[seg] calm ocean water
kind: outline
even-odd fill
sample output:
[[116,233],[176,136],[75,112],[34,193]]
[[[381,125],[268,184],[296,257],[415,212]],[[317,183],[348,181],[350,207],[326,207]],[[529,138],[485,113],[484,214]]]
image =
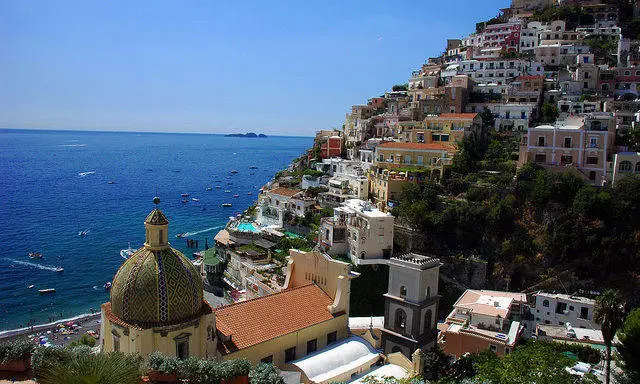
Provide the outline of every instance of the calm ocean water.
[[[195,250],[187,248],[184,239],[174,238],[177,233],[189,232],[190,238],[198,240],[201,251],[207,238],[210,245],[214,235],[226,222],[229,216],[243,211],[256,199],[259,188],[312,144],[312,138],[272,137],[264,139],[231,138],[213,135],[4,130],[0,130],[0,295],[0,330],[15,328],[31,319],[44,324],[50,317],[65,318],[87,312],[109,299],[103,287],[105,282],[110,281],[123,261],[118,252],[130,243],[133,248],[138,248],[144,241],[144,218],[153,209],[152,198],[157,194],[161,199],[160,207],[170,220],[169,235],[173,246],[190,256]],[[31,260],[27,254],[31,251],[44,252],[43,260]],[[200,201],[183,203],[181,193],[188,193]],[[56,288],[54,295],[39,295],[37,289]],[[61,265],[65,273],[57,273],[48,267]],[[222,208],[221,203],[232,202],[233,208]],[[77,235],[80,230],[88,231],[85,237]],[[240,172],[230,176],[232,168]]]

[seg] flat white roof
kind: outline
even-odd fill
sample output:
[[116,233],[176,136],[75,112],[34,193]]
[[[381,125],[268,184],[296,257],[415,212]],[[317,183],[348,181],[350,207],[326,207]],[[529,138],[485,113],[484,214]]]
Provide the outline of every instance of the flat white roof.
[[386,382],[386,378],[392,377],[398,379],[403,379],[408,377],[408,373],[407,370],[400,366],[393,364],[387,364],[382,366],[375,369],[367,374],[357,378],[349,383],[356,384],[369,382],[370,379],[377,378],[382,379],[383,382]]
[[342,207],[347,208],[360,213],[364,216],[369,217],[376,218],[391,217],[391,214],[383,212],[376,208],[370,203],[363,200],[355,199],[349,199],[344,202]]
[[310,381],[317,382],[324,382],[350,371],[355,368],[365,365],[369,366],[377,361],[380,357],[379,353],[365,340],[356,336],[355,335],[317,351],[310,355],[306,356],[291,363],[303,371]]
[[350,329],[367,329],[371,327],[375,329],[380,329],[384,328],[384,316],[376,316],[374,317],[350,317],[348,321],[348,325]]

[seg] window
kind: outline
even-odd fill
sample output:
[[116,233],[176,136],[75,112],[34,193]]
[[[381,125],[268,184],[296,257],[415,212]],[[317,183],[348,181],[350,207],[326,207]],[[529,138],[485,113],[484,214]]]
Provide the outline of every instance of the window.
[[561,164],[564,165],[572,164],[572,156],[570,155],[562,155],[561,158]]
[[640,173],[640,162],[639,162],[637,163],[636,163],[635,167],[635,171],[636,173]]
[[564,148],[571,148],[571,145],[572,141],[571,137],[565,137],[564,140]]
[[589,147],[592,148],[597,148],[597,138],[595,137],[591,137],[589,140]]
[[493,345],[491,345],[489,346],[489,350],[490,350],[494,352],[498,351],[497,350],[497,346]]
[[546,162],[546,156],[543,152],[543,154],[536,154],[535,153],[534,162],[538,163],[542,163]]
[[295,360],[296,352],[296,347],[292,347],[285,350],[285,362],[289,362]]
[[449,140],[449,135],[444,134],[442,135],[441,136],[441,141],[444,142],[448,142]]
[[119,352],[120,350],[120,338],[118,335],[114,334],[112,335],[113,339],[113,347],[115,352]]
[[574,311],[575,307],[574,309],[574,306],[569,306],[569,311]]
[[584,319],[588,319],[588,307],[581,307],[580,309],[580,313],[579,318]]
[[543,299],[543,304],[542,302],[543,307],[549,307],[549,301],[545,299],[544,301]]
[[273,355],[270,355],[261,359],[261,363],[273,363]]
[[596,172],[594,171],[590,171],[589,174],[589,180],[594,181],[596,178]]
[[407,164],[411,164],[411,156],[409,155],[405,155],[404,159],[404,163]]
[[556,306],[556,308],[555,313],[559,314],[563,314],[567,309],[567,304],[562,302],[558,302]]
[[165,244],[164,237],[164,232],[161,228],[159,231],[159,243],[163,244],[164,242]]
[[427,287],[426,293],[426,297],[429,298],[430,298],[431,295],[429,294],[431,294],[430,289],[430,287]]
[[334,331],[327,334],[327,345],[331,344],[332,343],[336,342],[337,338],[337,333],[338,332]]
[[400,296],[401,298],[405,298],[407,294],[407,290],[406,286],[401,286],[400,289]]
[[423,164],[423,156],[418,156],[417,159],[417,164]]
[[189,341],[190,333],[182,333],[174,338],[176,346],[176,356],[180,359],[185,359],[189,357]]
[[598,157],[592,157],[590,156],[586,158],[586,163],[590,165],[597,165],[598,163]]
[[406,329],[406,316],[405,312],[401,309],[397,309],[395,314],[394,329],[398,331],[404,333]]
[[545,138],[544,136],[540,136],[539,138],[538,136],[538,146],[544,147],[545,145]]
[[629,161],[622,161],[619,166],[619,171],[622,172],[628,172],[632,170],[632,163]]
[[312,339],[314,340],[309,340],[307,343],[307,354],[309,354],[315,352],[317,349],[317,339]]
[[424,332],[426,332],[430,330],[432,325],[432,313],[431,309],[427,309],[424,320]]

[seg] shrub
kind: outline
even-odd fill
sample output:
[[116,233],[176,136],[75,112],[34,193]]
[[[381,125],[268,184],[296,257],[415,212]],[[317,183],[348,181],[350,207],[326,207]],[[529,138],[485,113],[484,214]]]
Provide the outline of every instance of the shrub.
[[284,384],[284,380],[279,374],[275,366],[272,364],[261,363],[249,373],[250,384]]
[[77,340],[70,343],[70,347],[74,347],[82,345],[85,345],[90,347],[94,347],[96,343],[96,342],[95,338],[87,334],[83,334],[80,339]]
[[168,374],[172,374],[178,371],[179,364],[179,360],[175,357],[170,356],[166,356],[156,350],[148,355],[144,366],[150,370],[162,373]]
[[50,347],[40,347],[36,348],[31,357],[31,366],[35,375],[39,377],[47,370],[56,365],[63,365],[67,364],[71,357],[70,350],[59,346],[54,346]]
[[4,364],[13,361],[21,360],[29,356],[34,350],[35,346],[25,340],[20,339],[7,343],[0,344],[0,364]]

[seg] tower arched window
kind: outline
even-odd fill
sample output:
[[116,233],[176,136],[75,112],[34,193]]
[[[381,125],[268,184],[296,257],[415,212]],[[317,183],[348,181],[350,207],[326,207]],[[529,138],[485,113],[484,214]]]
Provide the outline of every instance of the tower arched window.
[[426,297],[429,298],[430,298],[431,294],[430,287],[427,287],[426,293]]
[[432,313],[431,309],[427,309],[426,314],[425,312],[424,327],[424,332],[426,332],[430,330],[431,329],[432,319]]
[[542,302],[543,307],[549,307],[549,301],[547,300],[543,300],[543,304]]
[[407,290],[406,286],[401,286],[400,289],[400,296],[401,298],[405,298],[407,294]]
[[406,319],[407,321],[406,313],[401,309],[397,309],[395,315],[394,328],[398,331],[404,333],[406,329]]

